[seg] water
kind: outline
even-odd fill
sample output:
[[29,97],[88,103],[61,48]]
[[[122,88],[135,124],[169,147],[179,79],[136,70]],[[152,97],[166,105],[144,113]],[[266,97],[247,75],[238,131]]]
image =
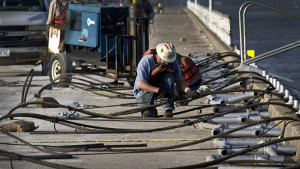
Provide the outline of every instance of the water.
[[[251,7],[248,11],[246,20],[247,36],[247,49],[251,49],[255,50],[255,54],[256,56],[266,52],[300,40],[300,19],[297,19],[286,16],[258,7]],[[289,89],[299,96],[300,96],[300,55],[299,57],[300,47],[286,52],[282,53],[261,61],[258,61],[257,64],[269,72],[277,75],[281,82],[290,87]],[[239,36],[238,13],[240,6],[247,0],[213,0],[213,9],[225,14],[230,15],[232,20],[232,43],[239,46],[240,41]],[[279,9],[287,11],[294,14],[300,15],[300,0],[292,0],[288,1],[284,0],[258,0],[255,2],[266,4]],[[208,1],[200,1],[201,5],[207,6]]]

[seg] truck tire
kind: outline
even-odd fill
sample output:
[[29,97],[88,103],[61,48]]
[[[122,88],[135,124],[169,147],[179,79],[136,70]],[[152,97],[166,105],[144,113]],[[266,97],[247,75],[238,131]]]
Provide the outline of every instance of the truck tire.
[[66,54],[58,53],[51,57],[49,68],[49,73],[50,81],[52,81],[57,78],[61,76],[63,76],[63,78],[56,81],[55,81],[56,83],[52,86],[59,87],[69,87],[69,85],[72,79],[72,75],[68,75],[68,73],[72,73],[73,68],[72,63],[70,59]]
[[42,72],[41,72],[43,76],[47,76],[48,74],[48,69],[49,71],[48,63],[50,62],[46,61],[42,61],[41,65],[42,67]]

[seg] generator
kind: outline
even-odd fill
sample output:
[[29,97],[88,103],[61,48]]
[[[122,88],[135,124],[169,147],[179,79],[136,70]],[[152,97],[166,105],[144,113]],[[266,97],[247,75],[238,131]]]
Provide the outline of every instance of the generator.
[[[115,6],[105,6],[98,4],[69,4],[67,8],[66,17],[66,24],[64,30],[57,28],[51,27],[49,32],[49,43],[48,50],[51,54],[49,73],[50,81],[56,79],[63,74],[74,72],[98,72],[102,75],[116,80],[119,78],[133,79],[136,75],[136,69],[139,59],[138,59],[135,51],[137,50],[133,43],[137,43],[136,36],[130,35],[128,29],[130,21],[129,12],[129,7]],[[65,79],[62,78],[58,81],[63,82],[59,86],[65,86],[70,80],[69,78]],[[65,51],[61,51],[58,44],[62,43],[61,39],[64,39],[63,45]],[[142,50],[146,50],[148,46],[144,46]],[[144,44],[148,45],[148,40]],[[143,27],[148,27],[144,25]]]

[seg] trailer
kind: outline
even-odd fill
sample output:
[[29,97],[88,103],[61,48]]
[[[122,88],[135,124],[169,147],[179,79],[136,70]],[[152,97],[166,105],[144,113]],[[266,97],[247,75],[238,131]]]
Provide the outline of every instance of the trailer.
[[[132,86],[136,75],[136,67],[142,55],[148,48],[148,22],[147,18],[137,17],[134,14],[134,10],[130,13],[130,7],[114,6],[110,6],[99,4],[68,4],[67,9],[65,29],[51,27],[49,31],[49,42],[48,51],[51,55],[49,63],[49,73],[50,81],[56,81],[55,85],[59,87],[67,87],[71,81],[70,73],[96,73],[100,75],[114,79],[116,81],[121,78],[126,78]],[[59,46],[63,37],[64,50],[62,52]]]

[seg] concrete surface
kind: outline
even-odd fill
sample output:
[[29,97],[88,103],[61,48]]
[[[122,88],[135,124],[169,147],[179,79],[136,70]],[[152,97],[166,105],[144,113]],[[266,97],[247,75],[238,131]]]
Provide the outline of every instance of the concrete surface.
[[[106,149],[100,149],[96,151],[81,151],[68,153],[74,155],[72,159],[60,159],[44,160],[53,163],[83,168],[164,168],[175,167],[194,164],[204,162],[207,155],[216,153],[216,150],[206,150],[214,147],[210,141],[203,143],[162,152],[140,153],[127,153],[107,151]],[[186,143],[210,136],[210,130],[200,130],[196,124],[196,129],[192,126],[183,127],[170,130],[149,133],[103,134],[46,134],[12,133],[12,134],[34,145],[62,145],[103,143],[106,145],[122,145],[139,144],[143,143],[147,144],[147,148],[155,148]],[[187,13],[184,8],[176,7],[171,8],[166,8],[164,14],[156,14],[154,25],[151,25],[150,44],[150,48],[154,48],[158,43],[165,42],[172,42],[175,46],[178,53],[185,55],[191,52],[216,52],[212,45],[201,29],[192,20],[191,14]],[[26,101],[35,101],[34,95],[41,87],[49,82],[48,76],[41,76],[41,70],[40,66],[0,66],[0,107],[1,105],[0,115],[5,115],[14,107],[18,105],[21,101],[22,88],[29,70],[34,68],[35,74]],[[90,110],[97,113],[107,114],[131,109],[136,107],[136,104],[130,107],[117,106],[122,103],[136,103],[135,99],[132,99],[132,89],[120,90],[119,91],[130,95],[128,99],[116,98],[116,94],[104,91],[96,91],[97,94],[72,87],[68,88],[54,88],[51,90],[46,90],[42,93],[42,97],[54,97],[60,104],[73,106],[72,105],[75,100],[81,105],[85,104],[101,106],[116,105],[112,107],[91,109]],[[142,121],[126,120],[110,120],[98,118],[91,120],[73,120],[76,122],[105,127],[136,129],[151,129],[182,124],[184,119],[162,120],[146,120]],[[0,150],[3,150],[29,156],[45,154],[26,146],[15,140],[3,134],[0,134]],[[37,108],[34,104],[27,107],[18,109],[12,113],[33,113],[55,117],[60,112],[66,112],[70,110],[62,108]],[[23,119],[34,121],[35,125],[40,127],[35,131],[54,131],[54,124],[49,122],[37,119],[19,117],[14,120]],[[13,168],[31,169],[34,168],[48,168],[43,166],[28,162],[22,161],[12,161]],[[187,106],[181,106],[177,108],[175,112],[203,104],[204,100],[200,99],[192,102]],[[0,157],[0,168],[12,168],[8,158]],[[75,131],[71,128],[57,124],[55,125],[56,131]],[[110,82],[113,80],[94,75],[87,76],[106,82]],[[197,111],[193,111],[186,113],[174,117],[185,117],[197,115]],[[204,109],[202,113],[211,113],[213,109]],[[158,109],[161,116],[164,113],[161,105]],[[136,113],[128,116],[140,117],[140,113]],[[10,121],[6,119],[0,122],[2,124]],[[126,81],[124,87],[129,87]],[[80,113],[80,117],[87,116]],[[110,98],[102,95],[113,96]],[[136,149],[141,149],[144,147],[139,147]],[[75,77],[82,77],[78,75]]]

